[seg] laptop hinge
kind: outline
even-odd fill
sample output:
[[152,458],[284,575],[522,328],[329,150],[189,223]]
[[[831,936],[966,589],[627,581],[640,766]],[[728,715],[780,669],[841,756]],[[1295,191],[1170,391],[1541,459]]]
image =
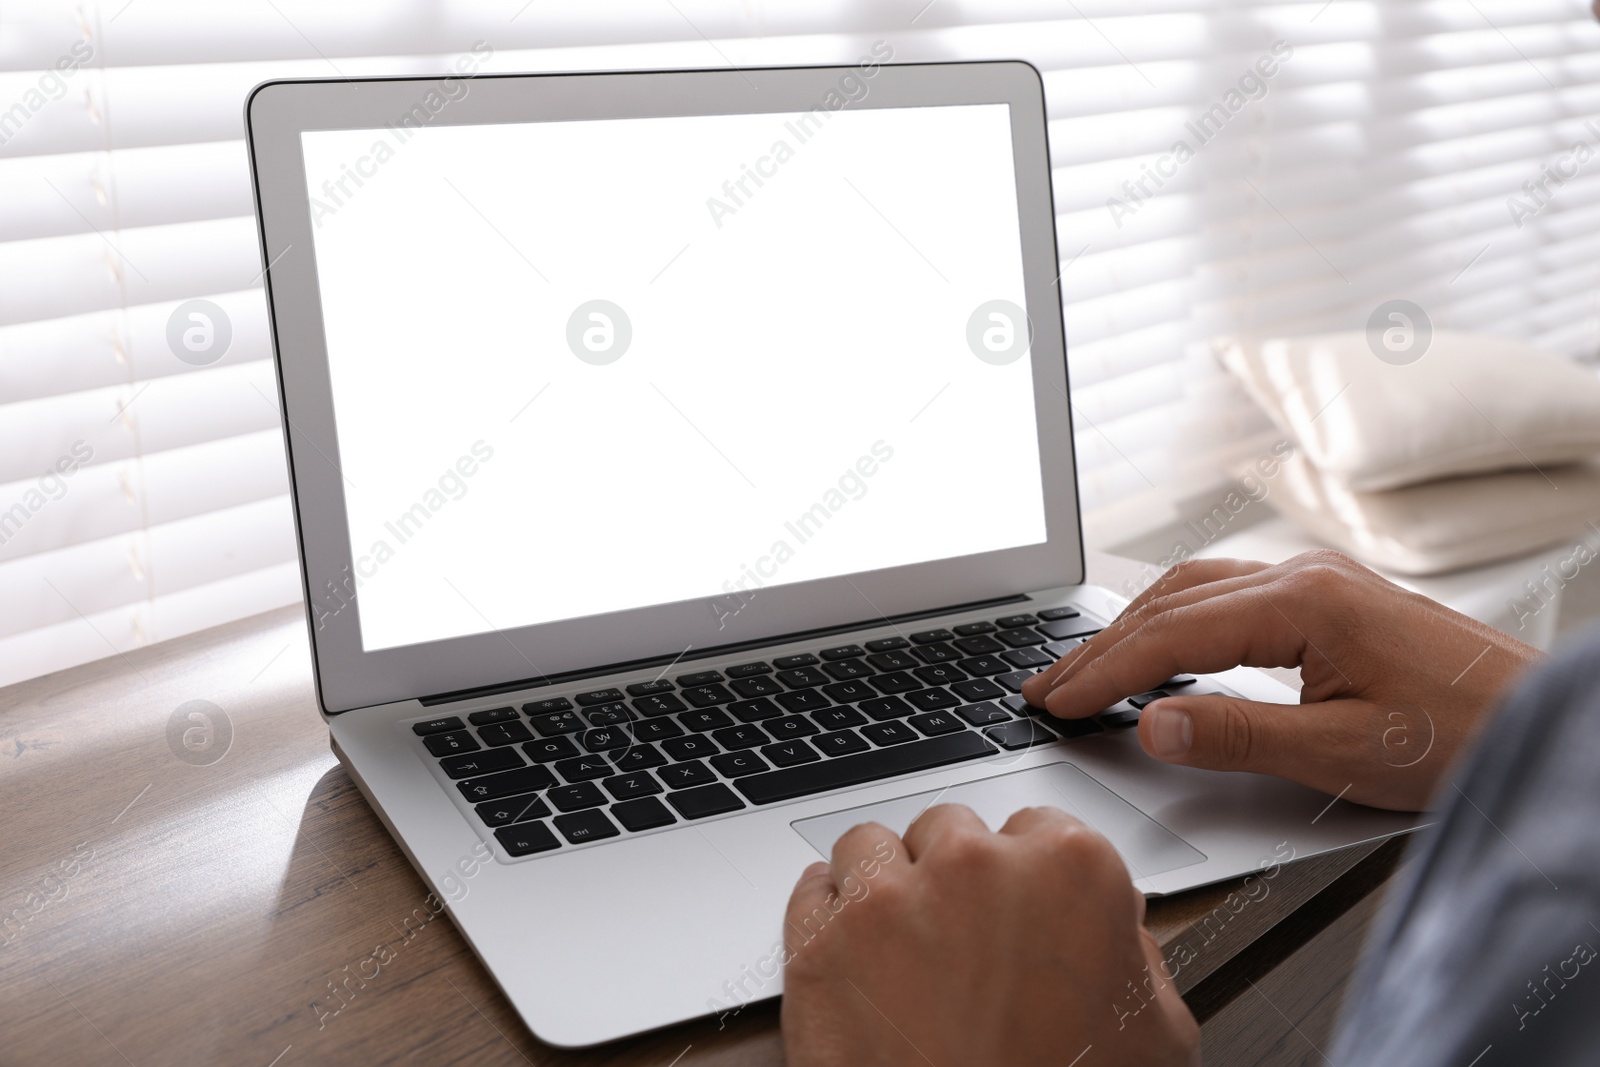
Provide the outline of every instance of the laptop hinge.
[[421,697],[419,701],[424,707],[561,684],[568,682],[657,666],[669,667],[675,663],[685,663],[739,652],[879,627],[887,623],[908,622],[1030,600],[1025,593],[1006,596],[889,617],[885,617],[802,631],[756,640],[712,646],[676,656],[666,655],[610,664],[538,678],[525,679],[506,683]]

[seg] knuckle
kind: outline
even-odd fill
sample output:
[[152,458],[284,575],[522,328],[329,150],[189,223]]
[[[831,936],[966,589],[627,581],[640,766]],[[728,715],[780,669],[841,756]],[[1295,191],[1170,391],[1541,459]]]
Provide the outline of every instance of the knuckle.
[[993,851],[991,836],[986,831],[982,833],[967,829],[949,832],[940,842],[929,858],[940,865],[967,871],[979,869],[988,863]]
[[1217,753],[1226,766],[1241,767],[1249,766],[1258,743],[1253,722],[1243,709],[1232,701],[1223,706],[1217,742]]

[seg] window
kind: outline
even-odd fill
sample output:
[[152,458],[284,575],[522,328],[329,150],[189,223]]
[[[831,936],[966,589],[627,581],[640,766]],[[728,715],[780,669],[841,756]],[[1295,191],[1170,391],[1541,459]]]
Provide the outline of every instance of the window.
[[13,3],[0,23],[0,604],[0,685],[296,601],[300,596],[242,133],[243,96],[266,77],[434,73],[469,55],[483,71],[853,62],[881,39],[899,60],[1023,57],[1044,71],[1049,105],[1063,285],[1087,537],[1102,548],[1167,524],[1273,438],[1263,417],[1215,367],[1206,342],[1216,334],[1361,328],[1377,303],[1401,295],[1424,306],[1435,325],[1513,334],[1579,357],[1596,352],[1600,261],[1600,103],[1600,35],[1581,0],[1323,0],[1275,5],[1178,0],[1133,14],[1125,4],[1033,0],[817,2],[419,0],[339,5],[263,0],[227,4],[116,0],[103,4]]

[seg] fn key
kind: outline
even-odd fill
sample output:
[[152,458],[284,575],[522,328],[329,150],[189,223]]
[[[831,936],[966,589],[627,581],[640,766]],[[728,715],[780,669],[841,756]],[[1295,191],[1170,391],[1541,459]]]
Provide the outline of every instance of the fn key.
[[496,837],[511,856],[517,857],[558,848],[561,844],[544,822],[537,821],[500,828],[494,831]]

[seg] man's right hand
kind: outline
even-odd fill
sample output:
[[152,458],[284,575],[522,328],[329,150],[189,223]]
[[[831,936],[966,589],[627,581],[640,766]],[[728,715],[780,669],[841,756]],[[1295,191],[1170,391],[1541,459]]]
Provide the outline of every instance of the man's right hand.
[[1150,690],[1179,673],[1216,673],[1237,666],[1301,668],[1303,686],[1299,706],[1262,703],[1219,695],[1176,695],[1147,706],[1139,724],[1140,744],[1154,758],[1187,766],[1258,772],[1291,779],[1359,803],[1400,810],[1421,810],[1511,679],[1541,657],[1537,649],[1422,596],[1402,589],[1337,552],[1323,551],[1302,554],[1280,565],[1221,559],[1195,560],[1175,566],[1136,599],[1113,623],[1022,687],[1027,701],[1065,719],[1092,715],[1125,697]]

